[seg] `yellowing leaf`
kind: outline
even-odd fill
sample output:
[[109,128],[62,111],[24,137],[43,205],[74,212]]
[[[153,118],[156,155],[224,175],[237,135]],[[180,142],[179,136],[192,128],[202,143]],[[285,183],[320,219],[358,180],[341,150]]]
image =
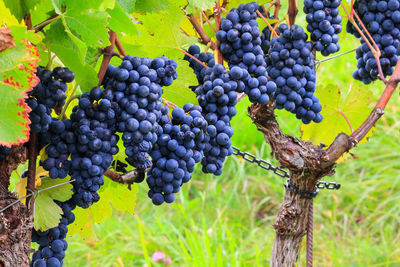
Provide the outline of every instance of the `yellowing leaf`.
[[0,1],[0,24],[3,25],[11,26],[12,25],[23,25],[23,22],[19,23],[15,16],[11,14],[10,9],[6,7],[4,1]]
[[23,99],[27,97],[27,93],[36,85],[39,80],[35,75],[37,63],[39,60],[37,49],[27,39],[29,34],[25,27],[12,26],[11,31],[16,47],[8,49],[0,53],[0,91],[2,92],[0,95],[0,144],[10,146],[10,145],[23,143],[27,141],[29,137],[29,124],[28,113],[30,109]]
[[[27,182],[27,178],[20,178],[20,180],[16,185],[15,190],[17,193],[19,198],[26,196],[26,190]],[[26,199],[24,199],[20,202],[25,205],[26,201]]]
[[68,234],[72,236],[78,233],[85,239],[95,239],[95,235],[93,229],[94,224],[103,222],[106,219],[112,216],[113,208],[128,214],[133,214],[136,203],[136,197],[138,190],[137,184],[133,184],[130,191],[127,187],[127,185],[122,185],[111,181],[107,178],[105,178],[105,182],[98,192],[100,196],[100,200],[96,203],[87,209],[77,208],[74,210],[75,218],[75,222],[69,226],[69,230]]
[[368,88],[351,85],[347,88],[342,90],[333,85],[328,85],[323,88],[318,88],[317,92],[322,108],[323,121],[320,123],[312,123],[301,127],[303,140],[311,140],[314,144],[324,143],[328,145],[332,143],[337,134],[343,132],[349,135],[352,133],[351,126],[355,131],[367,117],[371,111],[370,104],[373,102],[372,93]]

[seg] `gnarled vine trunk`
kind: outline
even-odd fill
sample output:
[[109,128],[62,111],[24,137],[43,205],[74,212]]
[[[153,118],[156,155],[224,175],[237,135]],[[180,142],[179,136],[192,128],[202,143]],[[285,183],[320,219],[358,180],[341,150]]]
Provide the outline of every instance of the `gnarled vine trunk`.
[[[315,187],[319,179],[325,176],[329,176],[333,174],[334,163],[339,155],[350,147],[348,135],[340,134],[336,139],[333,146],[324,151],[322,146],[315,146],[310,142],[306,142],[285,134],[281,130],[275,118],[273,102],[265,105],[253,104],[249,109],[249,115],[258,128],[259,131],[263,133],[266,141],[271,147],[273,156],[279,161],[282,167],[289,169],[290,173],[289,183],[295,186],[300,190],[311,192],[315,191]],[[307,230],[307,218],[310,205],[313,200],[306,198],[302,198],[299,194],[295,194],[288,190],[286,190],[284,198],[276,219],[273,225],[276,233],[270,266],[277,267],[295,266],[299,257],[302,239]]]
[[[29,266],[30,261],[29,257],[31,250],[31,232],[33,225],[33,220],[26,206],[19,202],[0,213],[0,267],[12,267],[16,266],[21,267]],[[21,145],[13,148],[11,152],[6,159],[0,161],[0,210],[17,200],[16,196],[8,191],[10,176],[12,172],[19,164],[27,160],[27,150],[25,146]]]

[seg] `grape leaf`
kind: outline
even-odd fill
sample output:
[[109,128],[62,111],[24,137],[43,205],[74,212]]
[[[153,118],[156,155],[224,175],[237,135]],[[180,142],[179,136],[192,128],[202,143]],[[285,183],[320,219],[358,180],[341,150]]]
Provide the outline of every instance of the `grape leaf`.
[[163,0],[136,0],[135,7],[135,11],[142,13],[161,11],[167,9],[170,5],[171,4],[167,1]]
[[89,91],[93,86],[97,84],[98,80],[96,72],[91,66],[85,63],[86,54],[87,50],[87,46],[80,40],[75,36],[69,32],[66,32],[64,27],[60,21],[57,21],[52,24],[50,28],[46,32],[46,38],[49,40],[51,51],[57,54],[61,61],[73,71],[75,75],[76,82],[82,86],[84,92]]
[[19,21],[23,20],[25,15],[29,13],[41,0],[4,0],[5,5],[9,8],[12,13],[18,20]]
[[133,214],[136,203],[138,188],[137,184],[133,184],[130,191],[126,185],[122,185],[111,181],[107,178],[105,178],[105,182],[98,192],[100,196],[100,200],[92,206],[86,209],[84,209],[77,207],[74,212],[75,214],[75,222],[68,226],[69,229],[68,234],[72,236],[78,233],[85,239],[95,239],[93,228],[94,224],[103,222],[107,218],[111,217],[112,215],[113,208],[122,212]]
[[135,4],[136,0],[117,0],[116,3],[120,6],[122,7],[125,12],[129,13],[133,12],[135,8]]
[[[58,186],[55,185],[64,183],[69,181],[70,177],[63,179],[53,179],[46,177],[41,179],[41,185],[36,189],[41,190],[37,196],[35,202],[35,207],[34,228],[37,230],[41,230],[43,231],[49,228],[54,227],[58,224],[62,214],[63,214],[62,209],[53,201],[56,200],[63,202],[71,198],[73,193],[72,189],[72,185],[68,183]],[[55,188],[47,189],[53,186],[56,186]]]
[[185,8],[186,12],[190,13],[194,13],[196,12],[195,8],[197,8],[197,12],[200,10],[206,10],[214,7],[215,5],[215,1],[213,0],[188,0],[188,6]]
[[180,30],[180,26],[186,18],[182,11],[181,11],[174,6],[172,6],[167,10],[156,13],[149,13],[145,15],[139,14],[135,14],[135,18],[142,22],[142,24],[135,25],[140,33],[140,38],[133,36],[125,36],[124,41],[127,45],[127,49],[138,50],[144,54],[137,54],[140,55],[151,57],[166,55],[170,58],[177,59],[183,57],[183,54],[176,48],[186,47],[198,40],[194,37],[189,37],[183,34]]
[[39,81],[35,74],[37,63],[39,60],[37,49],[27,40],[27,33],[25,27],[12,26],[11,33],[14,37],[15,47],[4,51],[0,55],[0,90],[3,94],[0,94],[0,144],[9,146],[26,142],[29,137],[29,125],[28,114],[30,110],[24,100],[27,96],[27,94]]
[[[353,84],[343,90],[334,85],[328,85],[324,88],[319,88],[316,95],[319,97],[322,108],[323,121],[317,124],[313,123],[306,125],[302,125],[301,130],[303,139],[312,141],[315,144],[324,143],[328,145],[332,143],[335,138],[339,133],[343,132],[350,135],[351,133],[349,122],[355,131],[368,116],[371,111],[369,105],[373,102],[372,93],[367,87],[360,87]],[[368,137],[372,134],[372,130]]]
[[189,66],[189,62],[185,60],[177,60],[178,66],[177,70],[178,74],[178,78],[169,86],[163,88],[163,98],[167,99],[168,101],[172,102],[177,105],[182,107],[185,103],[198,103],[197,99],[196,99],[195,95],[189,87],[189,86],[193,86],[198,85],[198,82],[196,76],[193,71]]
[[107,11],[110,16],[109,20],[108,18],[109,27],[118,34],[119,33],[123,32],[127,34],[136,35],[138,34],[137,31],[135,23],[118,3],[115,3],[115,5],[113,9],[107,9]]
[[0,21],[1,25],[8,25],[6,26],[14,25],[18,25],[22,26],[23,24],[24,23],[19,23],[16,17],[12,14],[10,9],[6,7],[4,1],[0,1]]
[[[108,25],[107,21],[108,15],[106,12],[100,12],[84,14],[80,15],[70,16],[68,12],[65,16],[65,22],[72,33],[78,37],[89,46],[96,46],[94,47],[104,46],[104,47],[109,45],[109,39],[107,25]],[[101,25],[101,27],[98,26]]]

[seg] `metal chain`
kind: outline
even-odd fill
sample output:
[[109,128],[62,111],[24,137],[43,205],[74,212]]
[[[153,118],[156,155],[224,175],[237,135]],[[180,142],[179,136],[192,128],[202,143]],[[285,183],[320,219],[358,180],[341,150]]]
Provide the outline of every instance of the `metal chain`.
[[[233,155],[234,155],[242,157],[245,161],[252,163],[256,163],[258,166],[267,171],[271,171],[275,174],[283,178],[290,178],[289,174],[285,169],[278,167],[275,166],[271,163],[267,161],[262,159],[258,159],[256,156],[251,154],[247,152],[242,152],[239,148],[232,146],[233,150]],[[331,182],[319,181],[316,186],[317,190],[318,189],[337,190],[340,189],[341,185],[340,183]]]

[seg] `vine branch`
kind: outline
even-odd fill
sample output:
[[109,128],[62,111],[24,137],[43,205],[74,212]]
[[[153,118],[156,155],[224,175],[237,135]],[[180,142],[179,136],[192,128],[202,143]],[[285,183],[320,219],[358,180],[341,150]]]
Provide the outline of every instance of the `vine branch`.
[[289,21],[289,26],[291,26],[295,24],[295,20],[298,13],[298,9],[297,0],[289,0],[289,5],[287,15],[288,13]]
[[205,45],[206,45],[209,43],[211,43],[211,49],[215,50],[217,47],[215,43],[213,42],[212,41],[210,37],[206,34],[204,30],[199,23],[196,18],[193,14],[186,14],[187,17],[191,23],[196,32],[199,34],[200,38],[199,37],[199,42]]
[[138,183],[143,181],[145,177],[145,172],[142,172],[137,170],[133,170],[123,174],[122,175],[117,173],[110,170],[107,170],[104,174],[105,176],[109,178],[113,181],[122,184],[127,184],[129,185],[134,183],[134,182]]
[[124,48],[123,47],[118,37],[119,36],[114,37],[116,38],[115,40],[115,44],[120,54],[125,57],[127,55]]
[[[31,134],[28,145],[28,156],[29,160],[28,167],[27,180],[27,184],[26,188],[27,192],[32,192],[35,188],[36,166],[37,151],[38,143],[38,134],[33,132],[31,132]],[[27,207],[29,208],[30,214],[33,214],[33,205],[29,205],[32,199],[32,197],[28,197],[26,203]]]
[[349,136],[343,133],[339,134],[334,141],[321,157],[323,165],[332,165],[340,157],[347,151],[353,148],[363,139],[376,123],[380,119],[384,113],[384,110],[389,100],[393,94],[397,87],[400,81],[400,61],[398,61],[393,74],[389,81],[386,84],[384,91],[381,96],[374,108],[366,119],[358,129],[357,129]]
[[33,30],[35,30],[35,32],[38,32],[42,30],[48,25],[57,20],[60,18],[59,14],[56,13],[52,15],[49,18],[42,22],[32,27]]
[[113,55],[112,56],[112,52],[114,52],[114,47],[116,40],[116,36],[115,32],[110,30],[109,33],[110,46],[106,47],[103,52],[104,52],[103,58],[100,69],[98,75],[99,80],[98,85],[99,86],[100,86],[102,82],[108,66],[111,59]]

